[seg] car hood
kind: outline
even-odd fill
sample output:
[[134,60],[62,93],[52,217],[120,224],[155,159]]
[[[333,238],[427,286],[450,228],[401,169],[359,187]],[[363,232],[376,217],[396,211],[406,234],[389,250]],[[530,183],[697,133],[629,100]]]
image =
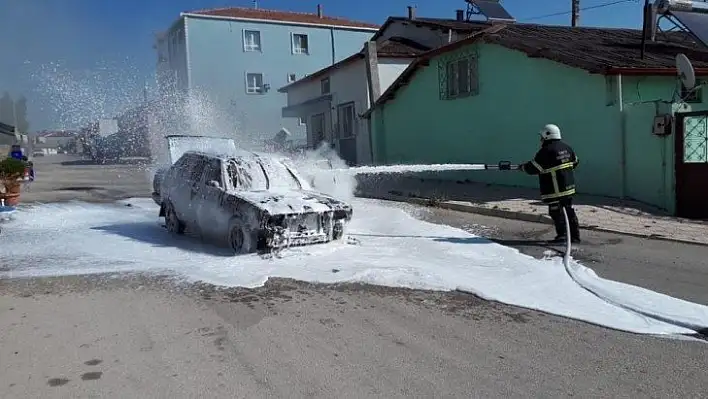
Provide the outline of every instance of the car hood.
[[281,191],[277,192],[269,191],[241,191],[229,193],[250,203],[267,212],[271,215],[300,213],[313,212],[324,212],[332,210],[343,210],[350,209],[350,205],[325,194],[311,191]]

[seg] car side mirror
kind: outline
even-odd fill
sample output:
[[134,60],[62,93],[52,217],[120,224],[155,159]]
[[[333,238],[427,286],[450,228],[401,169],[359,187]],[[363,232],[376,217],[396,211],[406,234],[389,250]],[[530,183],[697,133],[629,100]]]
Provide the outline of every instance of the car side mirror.
[[209,182],[208,180],[207,186],[216,188],[220,188],[220,183],[218,181],[214,180],[210,180]]

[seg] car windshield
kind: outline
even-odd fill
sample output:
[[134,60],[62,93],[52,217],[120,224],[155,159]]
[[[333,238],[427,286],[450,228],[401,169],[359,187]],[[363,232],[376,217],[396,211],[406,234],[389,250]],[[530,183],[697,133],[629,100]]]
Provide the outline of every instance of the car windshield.
[[252,190],[256,191],[265,190],[296,190],[301,188],[298,181],[282,163],[272,160],[260,160],[256,158],[233,158],[228,163],[228,172],[234,187],[240,190]]
[[300,183],[285,165],[281,162],[275,159],[261,159],[261,164],[265,170],[268,176],[271,190],[297,190],[301,189]]

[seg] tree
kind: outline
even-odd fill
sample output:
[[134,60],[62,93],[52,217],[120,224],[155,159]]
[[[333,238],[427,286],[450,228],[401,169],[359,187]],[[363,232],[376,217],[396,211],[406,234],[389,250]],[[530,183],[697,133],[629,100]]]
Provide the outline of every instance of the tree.
[[5,91],[3,95],[0,99],[0,122],[11,125],[15,126],[14,102],[9,93]]
[[15,102],[15,110],[14,108],[16,122],[18,131],[23,134],[27,134],[29,130],[29,123],[27,119],[27,101],[24,96],[20,96]]

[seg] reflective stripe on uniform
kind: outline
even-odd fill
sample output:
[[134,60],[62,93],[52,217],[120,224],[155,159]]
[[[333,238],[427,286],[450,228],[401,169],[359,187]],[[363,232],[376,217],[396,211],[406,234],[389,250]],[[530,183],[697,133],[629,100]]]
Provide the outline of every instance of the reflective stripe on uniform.
[[531,162],[533,166],[537,168],[540,173],[544,173],[545,169],[540,166],[535,160],[532,160]]
[[573,167],[574,163],[575,162],[567,162],[557,166],[546,169],[542,168],[537,162],[533,161],[531,161],[534,166],[538,168],[541,173],[549,173],[556,172],[556,171],[568,168]]
[[550,199],[557,198],[569,195],[575,194],[576,192],[575,188],[573,187],[572,189],[566,190],[562,192],[557,192],[552,194],[542,195],[541,196],[542,199]]
[[530,162],[538,169],[541,174],[550,174],[551,176],[554,194],[542,195],[541,198],[544,199],[555,198],[563,196],[570,195],[575,193],[575,188],[574,186],[571,188],[562,192],[559,192],[559,187],[556,174],[557,171],[574,167],[575,163],[573,162],[567,162],[560,165],[545,169],[534,160]]

